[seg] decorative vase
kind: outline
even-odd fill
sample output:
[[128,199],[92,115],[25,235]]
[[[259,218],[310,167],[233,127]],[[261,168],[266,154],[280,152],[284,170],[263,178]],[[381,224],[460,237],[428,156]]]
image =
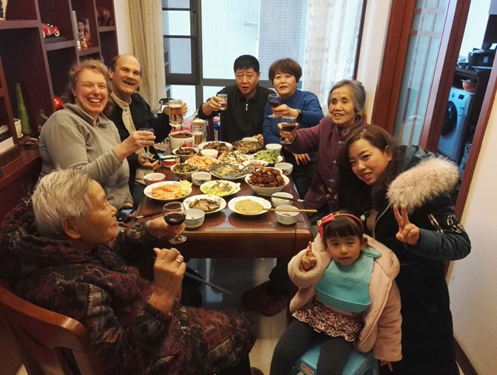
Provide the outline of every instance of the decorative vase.
[[28,114],[25,106],[24,99],[22,94],[21,87],[19,83],[16,83],[16,89],[18,108],[18,116],[21,121],[22,133],[25,135],[30,135],[32,132],[30,125]]

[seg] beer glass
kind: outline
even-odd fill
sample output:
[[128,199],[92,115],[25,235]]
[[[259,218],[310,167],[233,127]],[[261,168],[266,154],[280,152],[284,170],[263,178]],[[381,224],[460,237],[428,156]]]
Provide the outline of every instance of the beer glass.
[[227,94],[218,94],[217,97],[221,99],[219,103],[222,106],[219,109],[219,111],[225,111],[227,108],[227,104],[228,98]]
[[169,120],[170,124],[173,129],[182,129],[183,122],[182,107],[182,101],[180,100],[169,100],[168,105],[167,103],[169,114]]

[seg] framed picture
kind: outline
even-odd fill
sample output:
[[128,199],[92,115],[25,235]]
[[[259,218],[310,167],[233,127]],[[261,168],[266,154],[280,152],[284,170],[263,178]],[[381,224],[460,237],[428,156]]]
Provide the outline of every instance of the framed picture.
[[7,5],[8,0],[0,0],[0,21],[2,21],[6,19]]
[[91,46],[91,37],[89,27],[89,20],[87,19],[78,18],[77,21],[77,25],[78,37],[81,43],[81,49],[85,49]]

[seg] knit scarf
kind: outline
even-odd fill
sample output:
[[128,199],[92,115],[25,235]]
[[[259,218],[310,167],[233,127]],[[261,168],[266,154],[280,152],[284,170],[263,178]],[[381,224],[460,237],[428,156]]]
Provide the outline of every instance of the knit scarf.
[[[110,94],[115,103],[122,109],[122,118],[124,125],[129,133],[130,134],[136,130],[133,120],[131,112],[129,108],[132,100],[131,97],[128,103],[124,101],[118,97],[113,93]],[[146,149],[142,148],[135,152],[138,154],[145,153],[145,150]]]

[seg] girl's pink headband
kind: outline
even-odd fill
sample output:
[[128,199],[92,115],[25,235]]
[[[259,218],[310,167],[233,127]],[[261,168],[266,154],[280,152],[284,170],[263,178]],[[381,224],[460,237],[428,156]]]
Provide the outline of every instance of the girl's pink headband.
[[323,240],[324,238],[324,225],[329,222],[334,221],[336,217],[345,216],[350,217],[356,220],[360,225],[362,230],[363,230],[363,225],[360,219],[354,215],[345,213],[341,213],[335,214],[331,213],[323,218],[320,223],[318,229],[320,235]]

